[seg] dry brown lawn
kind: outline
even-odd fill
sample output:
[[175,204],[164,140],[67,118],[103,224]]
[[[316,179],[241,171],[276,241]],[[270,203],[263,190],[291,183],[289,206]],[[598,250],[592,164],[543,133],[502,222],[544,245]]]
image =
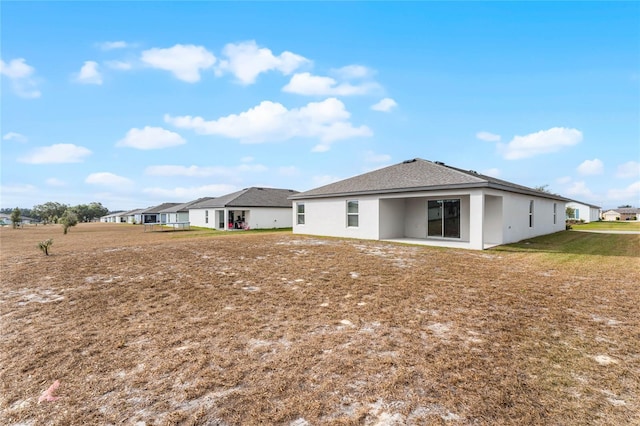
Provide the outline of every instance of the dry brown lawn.
[[[198,232],[144,233],[139,225],[83,224],[71,229],[66,237],[56,225],[1,230],[0,361],[0,424],[40,425],[103,424],[147,425],[178,424],[235,425],[266,424],[304,425],[333,424],[391,425],[396,424],[498,425],[507,424],[640,425],[640,257],[636,256],[595,256],[562,262],[545,253],[453,250],[366,241],[316,238],[279,233],[198,236]],[[37,402],[56,379],[61,384],[53,394],[58,400]],[[50,256],[44,256],[35,245],[52,236],[54,240]]]

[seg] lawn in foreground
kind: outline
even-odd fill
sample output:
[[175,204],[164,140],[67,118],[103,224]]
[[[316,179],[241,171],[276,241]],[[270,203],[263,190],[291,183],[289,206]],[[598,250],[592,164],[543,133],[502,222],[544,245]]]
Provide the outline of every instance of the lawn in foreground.
[[[0,423],[92,424],[145,422],[149,424],[532,424],[631,424],[640,422],[639,385],[640,277],[637,254],[585,255],[599,261],[585,263],[577,257],[556,261],[549,251],[472,251],[437,249],[364,241],[299,237],[287,233],[185,238],[186,233],[143,233],[140,227],[97,224],[77,226],[65,237],[43,227],[20,230],[0,230],[2,278],[0,360]],[[40,394],[58,379],[57,401],[37,403]],[[44,257],[34,245],[53,233],[52,256]]]

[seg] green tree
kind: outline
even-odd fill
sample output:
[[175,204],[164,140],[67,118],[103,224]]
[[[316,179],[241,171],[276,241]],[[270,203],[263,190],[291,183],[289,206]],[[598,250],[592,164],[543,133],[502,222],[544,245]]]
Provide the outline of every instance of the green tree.
[[61,217],[65,212],[69,206],[56,202],[47,202],[40,205],[33,206],[32,213],[34,217],[40,219],[46,223],[54,217]]
[[15,230],[20,224],[22,222],[21,211],[17,206],[12,212],[10,218],[12,222],[12,226]]
[[533,187],[533,189],[538,191],[547,193],[551,193],[551,191],[549,189],[549,185],[547,184],[543,185],[541,185],[539,186]]
[[571,207],[566,207],[566,218],[570,219],[574,219],[575,217],[575,209]]
[[63,224],[63,234],[67,234],[69,226],[70,227],[76,226],[78,222],[78,218],[76,214],[71,209],[67,209],[62,216],[58,219],[58,223]]

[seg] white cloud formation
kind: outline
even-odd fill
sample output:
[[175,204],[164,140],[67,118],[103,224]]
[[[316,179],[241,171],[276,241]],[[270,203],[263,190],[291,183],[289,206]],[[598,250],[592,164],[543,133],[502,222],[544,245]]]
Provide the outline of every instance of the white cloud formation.
[[95,172],[97,173],[92,173],[85,178],[85,183],[105,186],[112,187],[127,187],[133,185],[133,180],[108,172]]
[[240,161],[243,163],[249,163],[254,161],[254,157],[250,156],[245,156],[240,159]]
[[364,161],[368,163],[385,163],[390,161],[391,160],[391,156],[387,154],[376,154],[375,152],[371,151],[366,151],[364,157]]
[[145,126],[143,129],[133,128],[129,130],[123,139],[119,140],[115,145],[119,147],[129,147],[142,150],[148,150],[159,149],[181,145],[187,142],[177,133],[158,127]]
[[269,170],[266,166],[258,164],[242,164],[235,167],[225,167],[221,166],[213,167],[188,166],[172,165],[162,165],[150,166],[145,169],[145,174],[153,176],[174,176],[197,177],[223,176],[232,177],[236,176],[240,173],[247,173],[252,172],[257,173]]
[[602,174],[604,170],[604,165],[601,160],[597,159],[590,160],[586,160],[577,167],[578,173],[582,175],[595,175]]
[[302,73],[298,73],[293,75],[289,83],[281,89],[285,92],[303,95],[324,96],[342,96],[361,95],[369,93],[379,87],[378,83],[366,82],[356,85],[349,83],[339,83],[331,77],[315,76],[307,72]]
[[216,69],[216,74],[221,75],[227,72],[232,73],[241,84],[247,85],[255,83],[259,74],[274,70],[280,71],[283,75],[288,75],[303,65],[310,63],[310,61],[302,56],[286,51],[277,56],[273,54],[271,50],[267,48],[259,48],[255,41],[248,41],[239,43],[230,43],[225,46],[222,53],[227,59],[221,60]]
[[57,178],[47,178],[45,182],[47,185],[57,187],[61,187],[66,185],[66,182],[63,181]]
[[618,166],[615,177],[620,178],[636,178],[640,177],[640,163],[635,161],[629,161]]
[[37,189],[34,185],[28,184],[15,184],[11,185],[0,185],[0,192],[4,194],[22,194],[26,192],[33,192]]
[[170,189],[163,187],[156,187],[144,188],[143,192],[164,200],[191,200],[203,197],[213,197],[227,194],[238,190],[238,188],[232,185],[226,184],[214,184],[196,187],[178,187]]
[[490,177],[498,178],[499,177],[501,173],[499,169],[497,168],[490,168],[480,172],[483,174],[487,176],[492,176]]
[[99,49],[107,51],[108,50],[121,49],[126,48],[132,46],[130,44],[124,41],[106,41],[108,42],[97,43],[96,45]]
[[508,144],[498,144],[499,151],[505,159],[511,160],[527,158],[542,154],[556,152],[563,148],[575,145],[582,141],[583,136],[580,130],[569,128],[555,127],[550,129],[541,131],[523,136],[515,136]]
[[269,101],[264,101],[247,111],[219,118],[215,120],[207,121],[200,117],[185,116],[173,117],[165,114],[165,121],[179,128],[191,129],[200,134],[213,135],[218,135],[238,140],[242,143],[260,143],[274,141],[284,141],[295,137],[312,138],[319,138],[326,151],[330,144],[335,141],[355,137],[372,136],[372,131],[366,126],[354,127],[348,120],[350,116],[343,103],[335,98],[329,98],[320,102],[312,102],[301,108],[288,109],[281,104]]
[[54,144],[54,145],[43,147],[38,147],[26,156],[18,159],[19,162],[31,164],[46,164],[69,163],[78,163],[84,161],[85,157],[89,156],[92,152],[88,149],[84,147],[71,144]]
[[384,98],[372,106],[371,105],[371,109],[375,111],[385,112],[389,112],[398,105],[394,99],[390,98]]
[[153,48],[142,52],[141,59],[144,63],[151,67],[169,71],[177,78],[185,82],[194,83],[200,80],[200,71],[210,68],[216,63],[216,57],[203,46],[187,45],[177,44],[170,48]]
[[99,70],[99,66],[97,62],[93,61],[85,61],[79,72],[75,77],[75,81],[82,84],[93,84],[100,85],[103,83],[102,76]]
[[498,142],[502,139],[500,135],[485,131],[481,131],[477,133],[476,134],[476,138],[484,141],[491,142]]
[[557,179],[556,178],[556,182],[562,184],[566,184],[570,182],[571,182],[572,178],[568,176],[563,176],[565,177],[561,177]]
[[635,206],[640,205],[640,181],[637,181],[622,189],[610,189],[607,193],[607,198],[611,200],[623,200]]
[[13,141],[21,143],[25,143],[29,140],[28,139],[27,137],[19,133],[15,132],[8,132],[1,138],[4,140],[9,141]]
[[133,68],[133,65],[129,62],[122,61],[116,60],[111,60],[113,61],[108,61],[104,63],[108,66],[108,67],[112,69],[124,71],[129,70]]
[[567,194],[571,196],[584,198],[586,199],[590,199],[594,198],[594,194],[586,185],[585,181],[575,181],[567,190]]
[[373,70],[361,65],[350,65],[339,68],[331,70],[331,73],[343,79],[360,79],[364,78],[369,77],[374,74]]
[[37,98],[41,96],[41,92],[37,88],[37,83],[34,77],[35,72],[35,68],[27,64],[25,58],[12,59],[9,63],[6,63],[2,60],[0,60],[0,74],[5,76],[11,80],[13,91],[19,96],[25,98]]

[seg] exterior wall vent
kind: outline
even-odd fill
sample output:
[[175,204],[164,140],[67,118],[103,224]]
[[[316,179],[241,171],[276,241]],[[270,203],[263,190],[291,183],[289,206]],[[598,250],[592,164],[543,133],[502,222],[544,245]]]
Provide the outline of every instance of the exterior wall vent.
[[439,161],[435,161],[435,164],[442,165],[444,166],[446,164],[443,162]]

